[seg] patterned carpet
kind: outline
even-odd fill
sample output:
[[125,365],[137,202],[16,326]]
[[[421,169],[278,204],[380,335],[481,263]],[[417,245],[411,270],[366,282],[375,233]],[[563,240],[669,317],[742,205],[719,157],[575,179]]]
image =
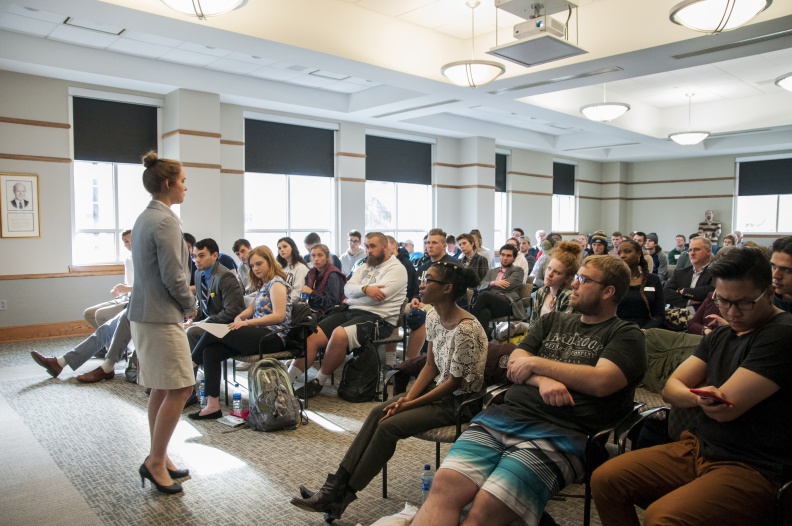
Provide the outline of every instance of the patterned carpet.
[[[73,338],[0,345],[0,416],[5,406],[10,421],[19,422],[14,432],[0,430],[0,489],[4,496],[0,505],[0,524],[58,524],[84,507],[86,516],[95,515],[98,525],[138,525],[270,524],[287,525],[324,524],[323,516],[299,510],[288,503],[301,483],[315,489],[323,482],[327,472],[334,470],[373,403],[351,404],[338,399],[330,386],[309,404],[311,423],[296,430],[262,434],[249,429],[233,430],[212,421],[194,422],[183,417],[172,440],[170,454],[178,466],[190,468],[192,478],[184,482],[184,494],[165,497],[149,487],[141,489],[137,469],[147,454],[149,437],[146,416],[146,398],[141,387],[128,383],[118,373],[114,380],[90,385],[79,384],[74,377],[99,365],[95,359],[76,372],[67,369],[55,380],[28,357],[34,348],[46,355],[61,355],[80,341]],[[420,470],[423,464],[434,462],[434,444],[416,439],[403,440],[388,465],[389,499],[382,499],[380,476],[361,492],[337,525],[371,524],[378,518],[401,511],[405,502],[420,502]],[[560,525],[582,525],[582,500],[552,501],[548,510]],[[60,493],[64,504],[54,510],[41,509],[37,493],[50,496]],[[43,467],[31,470],[19,468],[25,453]],[[119,362],[116,371],[121,374],[125,365]],[[47,473],[43,483],[33,483]],[[595,511],[592,524],[599,524]],[[93,522],[86,518],[75,523]]]

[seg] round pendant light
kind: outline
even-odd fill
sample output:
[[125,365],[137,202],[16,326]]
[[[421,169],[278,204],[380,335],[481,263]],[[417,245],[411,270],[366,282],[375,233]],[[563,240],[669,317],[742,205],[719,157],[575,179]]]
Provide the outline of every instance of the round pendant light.
[[205,20],[210,17],[221,15],[242,7],[247,3],[247,0],[160,0],[166,5],[172,9],[180,13],[191,16],[195,16],[201,20]]
[[669,134],[668,138],[676,143],[685,146],[694,145],[699,143],[706,139],[710,134],[710,132],[704,131],[691,131],[690,127],[691,123],[691,105],[692,97],[696,94],[692,93],[687,93],[688,101],[688,131]]
[[685,0],[672,8],[669,15],[671,21],[675,23],[696,31],[713,34],[738,28],[751,20],[771,5],[773,0]]
[[457,61],[444,65],[441,69],[441,73],[453,83],[459,86],[474,88],[490,83],[505,72],[505,67],[498,62],[482,60],[476,60],[472,58],[475,48],[474,44],[475,34],[475,24],[474,9],[480,5],[480,0],[469,0],[465,3],[471,10],[471,60]]

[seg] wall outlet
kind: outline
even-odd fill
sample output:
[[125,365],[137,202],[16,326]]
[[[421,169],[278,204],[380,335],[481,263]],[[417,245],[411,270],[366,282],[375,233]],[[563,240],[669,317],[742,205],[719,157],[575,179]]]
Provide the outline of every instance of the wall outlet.
[[0,311],[4,311],[7,310],[7,301],[5,300],[0,300]]

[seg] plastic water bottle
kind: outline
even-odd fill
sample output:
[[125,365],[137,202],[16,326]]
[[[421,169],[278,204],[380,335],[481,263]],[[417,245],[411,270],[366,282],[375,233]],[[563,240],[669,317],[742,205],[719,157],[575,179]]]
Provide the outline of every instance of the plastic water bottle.
[[207,399],[205,395],[205,382],[202,378],[200,381],[199,394],[200,405],[201,409],[205,408],[207,405]]
[[421,477],[422,493],[421,500],[422,504],[426,501],[432,484],[433,478],[433,471],[430,464],[425,464],[421,473]]
[[234,387],[232,401],[233,399],[232,406],[233,412],[237,412],[237,413],[241,411],[241,393],[237,382]]

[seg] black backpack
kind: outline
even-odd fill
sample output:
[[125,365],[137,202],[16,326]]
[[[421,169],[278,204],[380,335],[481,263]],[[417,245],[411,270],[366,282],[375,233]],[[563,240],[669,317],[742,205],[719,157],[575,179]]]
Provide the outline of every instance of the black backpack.
[[361,347],[353,350],[354,357],[344,365],[341,381],[337,391],[339,398],[353,403],[370,402],[376,398],[379,390],[380,360],[376,347],[370,342]]

